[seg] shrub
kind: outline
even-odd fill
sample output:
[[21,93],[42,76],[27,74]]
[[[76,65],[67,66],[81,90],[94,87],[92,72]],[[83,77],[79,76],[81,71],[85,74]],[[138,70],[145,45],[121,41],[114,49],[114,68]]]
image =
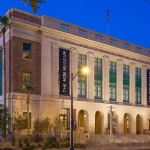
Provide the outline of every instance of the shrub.
[[7,148],[3,148],[3,150],[13,150],[13,148],[5,147]]
[[23,140],[19,139],[18,144],[19,147],[23,147],[22,141]]
[[86,148],[86,145],[82,143],[74,143],[74,147],[77,148]]

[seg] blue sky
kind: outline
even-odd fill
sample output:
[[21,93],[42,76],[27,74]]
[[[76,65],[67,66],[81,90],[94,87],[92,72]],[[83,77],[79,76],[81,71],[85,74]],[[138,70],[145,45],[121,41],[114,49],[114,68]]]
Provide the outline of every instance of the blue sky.
[[[145,0],[88,0],[47,0],[46,4],[40,6],[40,8],[36,15],[45,15],[79,26],[101,33],[106,34],[108,33],[106,19],[106,12],[109,8],[110,18],[110,23],[109,28],[110,32],[110,36],[135,44],[148,48],[150,48],[150,0],[146,3]],[[4,16],[8,9],[15,8],[34,14],[35,14],[30,7],[23,4],[21,0],[2,0],[1,5],[0,12],[0,16]]]

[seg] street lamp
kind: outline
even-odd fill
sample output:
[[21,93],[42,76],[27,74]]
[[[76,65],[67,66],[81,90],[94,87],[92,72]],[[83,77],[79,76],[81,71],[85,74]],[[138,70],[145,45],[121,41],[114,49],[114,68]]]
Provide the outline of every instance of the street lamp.
[[73,81],[77,75],[81,72],[85,74],[87,74],[89,70],[87,67],[83,67],[80,69],[79,70],[73,77],[73,73],[71,73],[71,111],[70,109],[71,113],[70,118],[71,116],[70,121],[70,150],[74,150],[73,141],[73,128],[74,124],[73,115]]

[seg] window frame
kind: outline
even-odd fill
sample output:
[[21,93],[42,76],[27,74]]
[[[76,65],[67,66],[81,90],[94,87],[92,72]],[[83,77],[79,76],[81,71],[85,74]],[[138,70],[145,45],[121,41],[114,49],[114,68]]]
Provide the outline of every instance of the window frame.
[[[23,86],[26,85],[31,86],[32,84],[32,73],[30,72],[23,72]],[[30,81],[25,82],[24,79],[24,74],[30,74],[30,78],[29,76],[30,80]],[[28,77],[28,76],[27,75],[27,77]],[[29,83],[29,84],[28,85],[28,83]]]
[[[32,44],[33,43],[29,42],[24,41],[22,45],[23,46],[22,51],[22,58],[27,60],[31,60],[32,58]],[[24,49],[24,44],[30,44],[30,51]],[[29,52],[30,53],[30,57],[28,58],[27,58],[23,56],[25,52]]]

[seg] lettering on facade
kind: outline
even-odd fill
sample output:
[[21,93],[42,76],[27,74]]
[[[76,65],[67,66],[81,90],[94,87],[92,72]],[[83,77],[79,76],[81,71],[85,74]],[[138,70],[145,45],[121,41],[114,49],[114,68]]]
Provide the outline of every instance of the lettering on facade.
[[69,50],[61,49],[59,51],[59,72],[60,88],[60,95],[64,95],[68,96],[70,95],[69,92],[70,94],[69,90],[70,86],[69,87],[70,82],[69,78],[70,68],[69,70],[70,66],[70,52]]
[[147,105],[150,105],[150,70],[147,70]]

